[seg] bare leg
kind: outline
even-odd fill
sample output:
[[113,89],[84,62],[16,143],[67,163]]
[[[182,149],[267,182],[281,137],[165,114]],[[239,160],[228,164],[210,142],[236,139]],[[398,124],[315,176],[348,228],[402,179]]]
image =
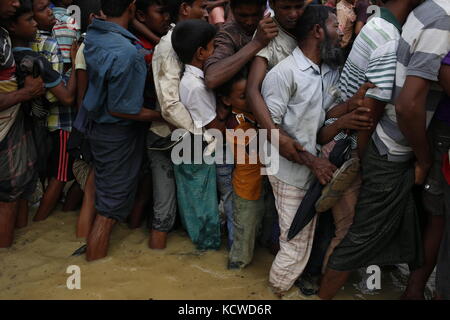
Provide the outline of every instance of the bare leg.
[[39,208],[33,220],[36,222],[45,220],[55,208],[63,190],[66,183],[59,181],[54,178],[52,178],[49,183],[47,187],[43,197]]
[[96,217],[94,224],[88,238],[87,245],[86,260],[91,261],[103,258],[107,256],[109,244],[110,237],[114,224],[115,226],[116,220],[110,219],[98,214]]
[[128,224],[130,229],[135,229],[141,226],[145,209],[149,201],[152,183],[151,175],[145,175],[141,180],[139,184],[138,189],[135,200],[134,206],[132,210],[128,219]]
[[154,230],[151,230],[149,242],[149,248],[153,249],[157,249],[161,250],[166,248],[167,236],[167,232],[162,232],[152,229]]
[[14,237],[14,232],[18,207],[18,201],[14,201],[16,202],[8,203],[4,202],[0,202],[0,248],[8,248],[12,245]]
[[350,274],[350,271],[336,271],[328,268],[325,273],[322,280],[319,292],[319,297],[324,300],[329,300],[333,299],[339,290],[343,287],[347,280]]
[[78,218],[76,236],[79,238],[88,238],[91,229],[94,221],[96,213],[95,204],[95,175],[93,169],[91,169],[88,178],[86,182],[85,189],[82,206],[79,217]]
[[67,194],[66,200],[62,210],[64,212],[73,211],[77,210],[77,209],[82,201],[83,197],[83,192],[80,186],[77,182],[74,182],[69,190]]
[[26,227],[28,224],[28,210],[29,212],[28,202],[27,200],[21,199],[20,201],[19,199],[18,209],[18,213],[16,219],[16,228],[18,228],[18,229]]
[[419,269],[412,271],[409,277],[408,285],[405,291],[401,297],[401,299],[408,300],[424,300],[425,298],[424,293],[426,284],[435,267],[444,230],[445,220],[444,216],[431,216],[424,232],[424,253],[425,257],[424,265]]

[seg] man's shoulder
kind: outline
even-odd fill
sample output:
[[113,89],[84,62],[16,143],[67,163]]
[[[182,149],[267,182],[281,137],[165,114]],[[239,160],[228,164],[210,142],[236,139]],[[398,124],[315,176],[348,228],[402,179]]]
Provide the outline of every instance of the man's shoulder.
[[274,77],[278,78],[291,79],[294,75],[296,63],[293,54],[290,54],[276,65],[268,72],[266,77]]
[[217,33],[216,35],[216,39],[219,38],[230,39],[231,41],[235,41],[235,39],[239,39],[243,35],[242,30],[239,26],[236,21],[231,21],[224,24]]
[[226,23],[220,28],[219,32],[232,33],[237,33],[239,29],[237,22],[233,21],[231,21]]
[[449,22],[450,16],[450,1],[446,0],[428,0],[423,3],[411,12],[405,24],[405,28],[409,28],[412,26],[418,29],[440,28],[439,23],[444,22]]
[[394,24],[380,17],[374,17],[368,21],[361,30],[360,34],[356,40],[368,42],[375,44],[374,42],[386,42],[394,40],[399,40],[401,36],[400,31]]
[[162,56],[167,54],[174,50],[173,49],[171,37],[173,29],[168,31],[168,33],[162,37],[161,36],[160,42],[156,45],[154,49],[155,53],[155,57],[158,56]]

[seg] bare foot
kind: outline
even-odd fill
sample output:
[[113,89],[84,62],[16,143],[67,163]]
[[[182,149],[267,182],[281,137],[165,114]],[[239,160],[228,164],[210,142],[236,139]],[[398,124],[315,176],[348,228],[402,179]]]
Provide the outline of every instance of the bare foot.
[[88,238],[86,256],[86,260],[89,261],[97,260],[106,257],[108,251],[110,236],[112,229],[116,222],[115,220],[107,218],[98,214]]

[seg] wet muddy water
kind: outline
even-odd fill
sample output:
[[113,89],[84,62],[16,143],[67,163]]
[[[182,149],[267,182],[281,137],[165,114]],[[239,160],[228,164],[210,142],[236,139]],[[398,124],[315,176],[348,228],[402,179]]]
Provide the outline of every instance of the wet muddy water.
[[[180,230],[170,234],[167,249],[163,251],[153,251],[147,248],[148,234],[147,229],[129,230],[126,225],[117,225],[113,233],[108,257],[95,262],[87,263],[83,256],[71,257],[72,253],[84,244],[84,240],[75,238],[76,212],[67,213],[55,212],[48,220],[38,223],[31,222],[27,228],[17,231],[14,246],[9,249],[0,249],[0,299],[178,299],[277,299],[268,288],[268,275],[273,257],[265,248],[257,248],[253,264],[241,271],[230,271],[226,269],[227,252],[224,245],[220,251],[197,252],[186,234]],[[382,271],[381,290],[367,291],[363,274],[355,272],[346,286],[338,295],[337,299],[398,299],[404,289],[407,273],[396,268]],[[67,279],[70,275],[65,272],[70,265],[79,265],[81,272],[81,290],[69,290],[66,285]],[[319,299],[316,297],[303,297],[297,288],[293,288],[284,299]]]

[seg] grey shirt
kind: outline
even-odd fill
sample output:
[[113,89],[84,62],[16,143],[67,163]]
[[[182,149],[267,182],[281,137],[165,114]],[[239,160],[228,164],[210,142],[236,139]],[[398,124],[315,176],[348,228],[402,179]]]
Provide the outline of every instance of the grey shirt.
[[[262,94],[268,107],[274,123],[278,125],[293,138],[299,142],[310,154],[317,155],[320,148],[317,144],[317,135],[320,129],[324,124],[326,113],[334,104],[333,87],[337,86],[339,79],[339,72],[324,64],[320,67],[307,58],[297,46],[292,54],[275,66],[267,75],[262,86]],[[270,157],[270,162],[279,160],[279,170],[274,175],[280,180],[290,185],[303,189],[308,189],[312,176],[310,170],[305,166],[289,161],[277,154]]]

